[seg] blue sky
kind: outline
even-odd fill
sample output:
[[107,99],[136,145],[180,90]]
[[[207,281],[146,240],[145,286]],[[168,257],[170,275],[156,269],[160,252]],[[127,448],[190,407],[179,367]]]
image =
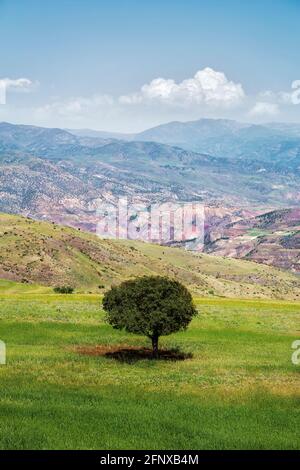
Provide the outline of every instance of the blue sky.
[[0,120],[66,127],[90,127],[109,130],[135,131],[173,119],[187,120],[202,117],[224,117],[256,121],[282,120],[287,121],[300,121],[299,87],[300,73],[299,57],[300,43],[300,0],[294,0],[158,0],[145,1],[127,0],[54,0],[50,1],[30,0],[0,0],[0,38],[1,42],[0,79],[6,88],[6,104],[0,105]]

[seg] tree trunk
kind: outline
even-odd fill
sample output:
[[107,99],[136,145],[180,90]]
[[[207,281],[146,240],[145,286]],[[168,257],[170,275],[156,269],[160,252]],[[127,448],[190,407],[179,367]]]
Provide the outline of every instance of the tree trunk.
[[159,357],[158,344],[158,336],[152,336],[152,342],[153,354],[153,358],[157,359]]

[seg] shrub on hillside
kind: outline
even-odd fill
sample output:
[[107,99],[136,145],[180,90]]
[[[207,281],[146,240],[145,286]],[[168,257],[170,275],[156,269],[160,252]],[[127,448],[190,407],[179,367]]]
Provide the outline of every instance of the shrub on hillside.
[[74,288],[69,286],[57,286],[53,289],[55,293],[66,294],[72,294],[74,292]]

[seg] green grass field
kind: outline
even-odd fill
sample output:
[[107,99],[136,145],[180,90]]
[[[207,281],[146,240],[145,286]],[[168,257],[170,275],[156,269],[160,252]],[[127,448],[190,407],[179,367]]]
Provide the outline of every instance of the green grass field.
[[300,304],[274,301],[214,299],[195,299],[200,313],[186,332],[162,338],[161,346],[165,348],[177,348],[193,354],[192,358],[177,362],[144,360],[128,363],[105,357],[84,355],[78,352],[79,347],[100,345],[120,347],[149,345],[146,339],[116,331],[104,323],[100,296],[90,294],[56,295],[31,285],[31,291],[20,290],[12,283],[0,286],[0,338],[7,344],[7,365],[0,367],[1,399],[0,404],[0,449],[300,449],[300,403],[300,367],[291,364],[291,342],[299,337],[300,326],[299,317]]

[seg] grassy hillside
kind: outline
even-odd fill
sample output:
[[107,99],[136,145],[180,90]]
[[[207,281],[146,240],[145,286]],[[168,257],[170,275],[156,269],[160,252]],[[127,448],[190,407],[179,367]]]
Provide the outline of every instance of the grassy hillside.
[[256,298],[300,299],[300,279],[290,273],[248,261],[192,253],[178,248],[169,248],[140,242],[107,240],[101,240],[95,235],[45,222],[38,222],[18,216],[0,214],[0,278],[21,283],[30,286],[30,290],[39,289],[34,284],[52,287],[58,285],[71,285],[81,292],[101,293],[112,284],[120,282],[125,279],[146,274],[160,274],[175,277],[188,286],[195,295]]
[[6,296],[13,295],[36,294],[49,294],[53,292],[51,287],[44,286],[32,283],[33,284],[21,283],[12,281],[4,279],[0,279],[0,295],[4,295]]
[[299,367],[291,363],[291,344],[296,339],[299,328],[299,303],[292,302],[232,300],[228,299],[195,299],[199,312],[187,331],[161,338],[161,348],[176,348],[190,355],[188,359],[179,361],[137,359],[131,362],[118,360],[100,353],[106,350],[150,346],[146,338],[115,330],[105,323],[99,295],[76,294],[72,295],[39,294],[6,296],[0,293],[0,337],[7,345],[7,366],[0,366],[1,419],[0,424],[0,449],[237,449],[299,449]]

